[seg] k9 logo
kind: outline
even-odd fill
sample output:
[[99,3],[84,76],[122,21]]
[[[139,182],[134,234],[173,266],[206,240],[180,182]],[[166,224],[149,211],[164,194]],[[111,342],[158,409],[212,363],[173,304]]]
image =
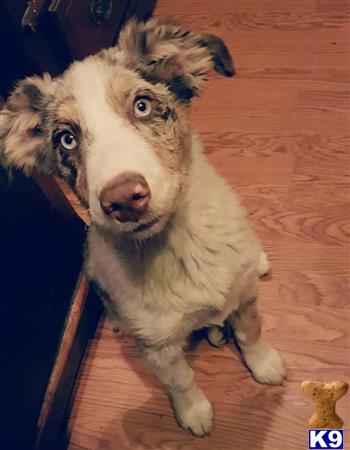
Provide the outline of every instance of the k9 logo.
[[313,430],[309,430],[309,449],[343,449],[343,430],[328,430],[317,429]]

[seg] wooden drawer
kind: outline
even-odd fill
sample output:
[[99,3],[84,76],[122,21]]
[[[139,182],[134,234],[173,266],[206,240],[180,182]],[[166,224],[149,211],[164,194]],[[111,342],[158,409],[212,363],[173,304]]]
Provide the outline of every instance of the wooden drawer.
[[43,23],[49,43],[55,48],[59,46],[62,54],[62,45],[68,58],[81,59],[100,50],[101,48],[110,46],[114,41],[125,14],[129,2],[125,0],[55,0],[49,5],[47,13],[45,16],[46,24]]

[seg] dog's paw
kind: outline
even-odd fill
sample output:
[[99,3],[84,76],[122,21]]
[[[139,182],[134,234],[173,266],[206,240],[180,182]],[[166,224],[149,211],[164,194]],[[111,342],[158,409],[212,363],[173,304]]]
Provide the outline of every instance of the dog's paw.
[[280,355],[275,349],[268,344],[262,341],[258,341],[258,342],[244,349],[244,354],[245,360],[254,377],[258,382],[268,384],[275,385],[282,384],[285,377],[285,371],[284,364]]
[[212,405],[211,404],[199,388],[196,387],[186,392],[180,392],[172,395],[172,402],[175,412],[176,419],[180,426],[186,430],[190,431],[194,435],[198,437],[203,437],[208,435],[211,433],[213,426],[213,418],[214,414]]
[[258,273],[260,277],[264,277],[265,276],[269,273],[270,269],[271,268],[270,263],[266,254],[263,250],[260,254],[258,266]]

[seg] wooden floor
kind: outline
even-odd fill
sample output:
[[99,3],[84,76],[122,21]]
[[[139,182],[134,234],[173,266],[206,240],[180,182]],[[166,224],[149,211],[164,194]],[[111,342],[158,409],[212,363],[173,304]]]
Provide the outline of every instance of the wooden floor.
[[[312,403],[300,393],[300,382],[308,377],[326,380],[350,380],[349,333],[349,289],[350,257],[349,234],[350,204],[349,55],[348,0],[159,0],[156,14],[176,17],[185,23],[217,34],[226,41],[235,59],[238,74],[235,79],[224,79],[214,75],[202,97],[193,103],[193,121],[203,140],[210,161],[240,194],[273,265],[272,278],[261,282],[260,304],[264,317],[265,336],[281,351],[287,365],[288,379],[283,387],[266,387],[253,381],[232,344],[218,351],[202,341],[188,356],[199,383],[216,408],[215,429],[211,437],[202,440],[192,437],[177,427],[164,392],[156,379],[144,366],[130,338],[112,332],[110,324],[103,319],[81,369],[69,424],[70,450],[158,449],[247,450],[301,450],[307,448],[307,419],[312,413]],[[350,393],[338,403],[338,411],[345,421],[349,450]]]

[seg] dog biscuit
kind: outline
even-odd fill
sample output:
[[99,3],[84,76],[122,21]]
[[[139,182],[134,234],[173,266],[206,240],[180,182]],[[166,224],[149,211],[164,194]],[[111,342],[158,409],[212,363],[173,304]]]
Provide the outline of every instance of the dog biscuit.
[[343,421],[336,413],[335,408],[337,400],[338,400],[345,395],[348,389],[348,384],[340,381],[324,382],[312,380],[305,380],[301,385],[302,392],[314,401],[316,410],[312,417],[309,420],[309,427],[318,429],[320,428],[335,429],[342,429]]

